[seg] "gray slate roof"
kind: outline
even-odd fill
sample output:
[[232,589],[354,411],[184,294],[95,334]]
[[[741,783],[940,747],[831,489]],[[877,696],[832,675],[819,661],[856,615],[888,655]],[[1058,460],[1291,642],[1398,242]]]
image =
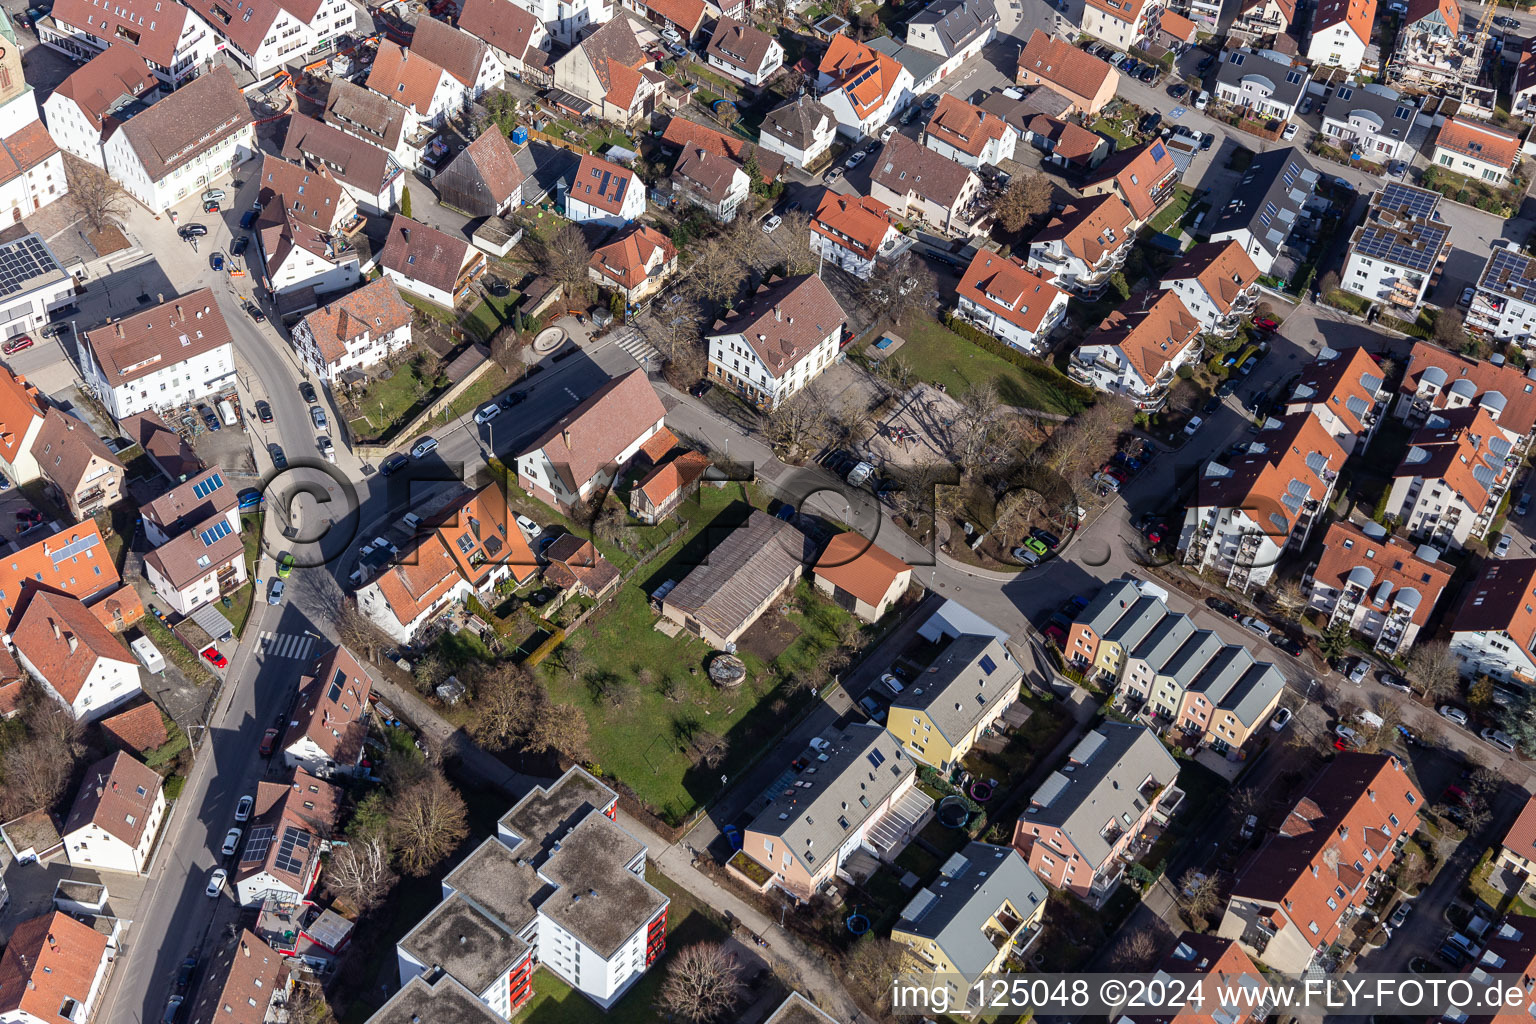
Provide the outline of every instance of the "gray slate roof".
[[933,940],[969,984],[989,965],[997,952],[983,932],[983,925],[1008,902],[1025,920],[1049,897],[1045,885],[1030,869],[1026,861],[1011,847],[972,842],[945,862],[939,883],[919,891],[908,903],[896,928]]
[[1324,119],[1346,123],[1355,112],[1369,113],[1383,125],[1378,132],[1400,139],[1406,138],[1418,112],[1412,100],[1403,98],[1397,91],[1383,85],[1360,86],[1353,84],[1343,84],[1335,90],[1324,107]]
[[816,761],[814,778],[803,771],[796,781],[811,782],[811,788],[792,787],[779,794],[750,824],[750,831],[782,838],[786,849],[801,859],[813,873],[829,857],[835,858],[840,847],[889,795],[915,772],[914,762],[906,756],[899,742],[881,727],[868,723],[853,723],[833,740],[825,761]]
[[1088,864],[1097,867],[1110,855],[1111,845],[1100,833],[1113,818],[1123,827],[1139,818],[1150,802],[1139,789],[1149,774],[1159,787],[1174,783],[1179,765],[1149,728],[1107,721],[1084,737],[1067,757],[1072,771],[1057,770],[1036,790],[1021,821],[1021,825],[1060,828]]
[[831,111],[816,99],[808,95],[774,109],[767,114],[761,127],[762,133],[779,140],[796,149],[807,149],[812,140],[814,129],[825,120],[833,125],[837,122]]
[[930,77],[944,61],[944,57],[901,42],[889,36],[882,35],[867,41],[866,46],[892,57],[913,76],[915,82],[921,82]]
[[1304,68],[1296,68],[1257,54],[1234,50],[1227,52],[1219,66],[1217,82],[1240,89],[1244,79],[1256,76],[1269,83],[1269,98],[1277,103],[1289,106],[1298,102],[1309,76]]
[[785,583],[800,568],[815,561],[809,538],[787,523],[754,508],[746,523],[736,528],[710,552],[704,562],[691,570],[666,598],[666,603],[688,614],[715,633],[723,636],[734,632],[757,611],[767,597]]
[[1249,231],[1265,250],[1274,255],[1278,254],[1297,222],[1318,181],[1318,173],[1299,150],[1292,146],[1260,154],[1255,157],[1212,228],[1212,240],[1220,240],[1230,232]]
[[954,639],[936,661],[893,702],[893,707],[925,711],[935,727],[951,744],[971,730],[1002,692],[1010,690],[1017,694],[1023,671],[998,641],[990,636],[965,635]]
[[935,27],[946,57],[956,54],[980,36],[998,25],[998,14],[992,0],[935,0],[908,21],[908,25],[931,25]]

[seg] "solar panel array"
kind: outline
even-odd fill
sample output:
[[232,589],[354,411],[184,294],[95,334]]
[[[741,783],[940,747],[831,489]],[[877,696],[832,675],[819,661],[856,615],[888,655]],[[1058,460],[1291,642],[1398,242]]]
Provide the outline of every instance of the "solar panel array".
[[297,875],[301,873],[303,868],[303,857],[310,847],[311,837],[309,833],[293,826],[285,826],[278,854],[274,862],[274,867],[278,870]]
[[1428,219],[1433,213],[1438,203],[1439,196],[1429,191],[1394,182],[1386,185],[1382,191],[1380,201],[1382,206],[1404,213],[1409,216]]
[[99,535],[92,534],[72,541],[63,547],[52,552],[51,556],[55,569],[64,561],[94,547],[99,542]]
[[266,855],[274,835],[273,827],[264,825],[253,828],[243,854],[243,862],[256,862],[265,860]]
[[63,269],[38,236],[32,235],[0,247],[0,295],[8,296],[20,291],[27,282],[39,277]]
[[227,520],[222,519],[213,526],[205,530],[201,531],[199,535],[205,546],[211,546],[216,542],[232,532]]
[[222,487],[224,483],[220,475],[216,472],[205,479],[194,484],[193,491],[195,497],[199,499],[205,498],[210,494]]
[[1495,250],[1486,270],[1483,281],[1484,286],[1519,299],[1536,298],[1536,280],[1531,277],[1531,260],[1517,250],[1500,248]]

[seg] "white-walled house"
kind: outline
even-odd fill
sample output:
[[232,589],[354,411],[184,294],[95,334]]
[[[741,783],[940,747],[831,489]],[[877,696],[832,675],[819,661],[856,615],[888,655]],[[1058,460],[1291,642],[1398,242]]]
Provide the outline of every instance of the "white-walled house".
[[356,596],[360,610],[379,628],[398,643],[410,643],[418,631],[450,605],[472,594],[474,589],[463,576],[436,532],[420,536],[406,546],[395,564],[388,567],[376,578],[358,589]]
[[914,82],[913,75],[894,58],[840,33],[833,36],[818,69],[817,83],[821,103],[832,112],[840,132],[855,139],[874,134],[912,101]]
[[1499,186],[1519,165],[1522,141],[1518,135],[1474,118],[1458,116],[1447,120],[1437,135],[1431,159],[1436,166]]
[[814,274],[784,279],[770,278],[741,308],[728,311],[707,335],[709,376],[761,409],[772,411],[804,388],[828,367],[839,354],[847,317],[821,278]]
[[566,195],[566,217],[579,223],[595,222],[618,227],[636,220],[644,213],[646,202],[644,184],[631,170],[589,154],[583,157]]
[[118,950],[119,927],[109,918],[94,919],[111,927],[101,930],[62,911],[51,911],[16,925],[0,961],[0,976],[10,981],[0,992],[0,1020],[17,1024],[58,1024],[61,1020],[84,1022],[92,1020],[105,987],[109,970]]
[[243,7],[228,8],[222,0],[190,0],[189,5],[200,14],[223,40],[217,47],[257,79],[264,79],[292,61],[303,62],[305,55],[354,28],[354,7],[346,0],[320,0],[312,4],[290,4],[267,0],[244,0]]
[[925,128],[923,144],[943,156],[972,169],[1013,159],[1019,135],[1002,117],[972,105],[952,93],[942,94]]
[[486,267],[485,257],[461,238],[452,236],[397,213],[390,226],[387,241],[379,260],[384,275],[402,290],[419,296],[450,310]]
[[262,205],[254,230],[268,288],[275,297],[306,288],[320,294],[333,293],[356,283],[361,279],[360,254],[343,236],[343,230],[357,219],[357,205],[352,196],[324,168],[312,170],[267,154],[261,167],[258,200]]
[[1305,55],[1315,65],[1334,65],[1350,71],[1358,70],[1365,58],[1377,9],[1377,0],[1320,0],[1313,14],[1311,31]]
[[338,774],[355,774],[360,768],[368,730],[368,707],[372,686],[372,678],[346,647],[338,645],[318,657],[309,672],[299,680],[299,692],[286,729],[278,743],[285,764],[323,779]]
[[367,370],[410,344],[413,307],[403,299],[392,280],[380,278],[308,314],[292,330],[292,339],[296,351],[313,372],[335,386],[348,370]]
[[1337,145],[1358,150],[1368,159],[1379,162],[1407,158],[1412,149],[1408,139],[1419,117],[1420,109],[1414,97],[1405,96],[1385,85],[1373,84],[1361,86],[1345,82],[1337,87],[1323,109],[1322,131],[1327,140]]
[[872,197],[843,195],[829,189],[824,194],[810,221],[811,233],[809,244],[813,252],[861,279],[870,280],[881,259],[889,259],[907,247],[901,244],[906,238],[896,227],[889,206]]
[[88,61],[114,44],[132,48],[166,87],[178,87],[202,73],[219,47],[219,38],[208,23],[185,4],[168,4],[160,0],[130,0],[108,4],[87,0],[63,0],[55,3],[50,14],[35,25],[40,42],[78,62]]
[[410,44],[410,54],[417,59],[424,58],[446,71],[465,89],[469,99],[477,100],[493,89],[501,87],[505,79],[505,69],[485,41],[438,18],[422,18],[417,20]]
[[412,113],[415,123],[425,127],[440,127],[447,118],[462,110],[471,97],[469,89],[446,69],[409,49],[387,40],[381,40],[367,80],[367,88],[402,105]]
[[159,97],[157,78],[134,49],[124,45],[111,47],[69,75],[43,103],[42,112],[49,134],[62,149],[105,171],[103,143],[122,123],[146,108]]
[[1355,228],[1347,246],[1340,287],[1375,302],[1382,302],[1399,317],[1415,319],[1430,289],[1452,249],[1449,224],[1439,214],[1440,194],[1392,180],[1372,197],[1365,220]]
[[145,874],[167,806],[160,775],[126,752],[119,751],[87,767],[81,786],[60,833],[71,868]]
[[237,521],[232,527],[230,514],[216,512],[146,554],[143,561],[144,576],[159,597],[182,615],[190,615],[199,607],[213,602],[243,585],[249,578],[241,532]]
[[517,5],[532,14],[543,26],[548,34],[563,44],[570,45],[589,27],[602,25],[611,20],[617,11],[617,5],[609,0],[513,0]]
[[1027,262],[1031,269],[1042,270],[1051,275],[1057,285],[1090,299],[1098,298],[1114,273],[1124,266],[1135,240],[1135,218],[1127,204],[1116,194],[1105,194],[1070,201],[1030,242]]
[[1199,244],[1186,252],[1180,261],[1161,276],[1160,287],[1178,294],[1186,309],[1199,321],[1206,332],[1226,338],[1235,336],[1243,320],[1256,306],[1259,294],[1259,271],[1237,240]]
[[782,47],[776,39],[756,27],[722,16],[704,51],[709,66],[753,86],[763,85],[782,67],[784,56]]
[[1031,355],[1042,355],[1050,334],[1064,319],[1069,299],[1067,292],[1054,286],[1042,271],[1029,269],[1023,261],[982,250],[972,260],[957,289],[957,312],[960,317],[1007,344]]
[[235,382],[233,338],[210,289],[205,288],[81,334],[80,350],[83,375],[96,386],[98,398],[116,420],[149,410],[165,410],[193,403]]
[[817,165],[828,152],[838,132],[838,121],[830,108],[807,94],[770,111],[763,121],[759,143],[766,150],[783,156],[786,162],[801,169]]
[[45,691],[69,708],[78,721],[92,721],[141,692],[139,665],[122,641],[105,627],[90,610],[73,597],[41,589],[33,595],[10,634],[8,643],[19,664],[41,682]]
[[586,499],[598,489],[607,485],[636,456],[647,441],[664,428],[665,409],[642,370],[636,369],[621,377],[614,378],[556,422],[516,457],[518,484],[545,502],[568,510]]
[[501,64],[506,74],[530,84],[548,84],[547,77],[551,74],[550,59],[550,36],[547,28],[524,7],[507,0],[466,0],[458,18],[458,28],[485,41]]
[[228,68],[218,67],[181,88],[128,121],[109,138],[102,149],[108,173],[134,197],[152,211],[164,210],[224,179],[236,165],[255,155],[254,116]]
[[1106,393],[1125,395],[1141,410],[1154,411],[1162,409],[1179,368],[1199,358],[1203,350],[1198,341],[1203,327],[1172,290],[1137,294],[1112,313],[1077,348],[1068,365],[1069,378]]
[[1459,606],[1450,617],[1450,651],[1459,659],[1463,677],[1485,675],[1500,681],[1531,685],[1536,684],[1536,615],[1529,597],[1536,586],[1536,558],[1486,559],[1477,577],[1463,592]]

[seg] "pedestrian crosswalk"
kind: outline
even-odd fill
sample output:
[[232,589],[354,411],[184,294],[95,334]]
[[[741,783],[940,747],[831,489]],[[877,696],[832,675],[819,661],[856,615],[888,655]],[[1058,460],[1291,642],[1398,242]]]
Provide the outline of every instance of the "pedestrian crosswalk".
[[259,638],[260,653],[277,658],[305,659],[316,641],[314,635],[305,633],[297,634],[276,633],[269,631],[263,631]]
[[660,360],[660,352],[652,345],[634,328],[627,328],[617,333],[615,340],[619,347],[634,358],[642,366],[652,363],[659,366]]

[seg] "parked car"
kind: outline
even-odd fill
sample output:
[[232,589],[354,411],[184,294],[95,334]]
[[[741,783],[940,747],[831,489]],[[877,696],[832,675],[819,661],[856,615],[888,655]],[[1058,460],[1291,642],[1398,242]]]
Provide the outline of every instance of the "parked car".
[[210,876],[210,879],[205,889],[205,895],[211,898],[217,898],[221,893],[227,877],[226,869],[220,868],[214,870]]
[[1194,104],[1195,108],[1202,111],[1208,108],[1210,98],[1210,94],[1207,90],[1201,89],[1195,99]]
[[262,757],[269,757],[273,753],[279,734],[279,730],[275,728],[268,728],[264,733],[259,746],[259,755]]
[[1295,122],[1288,122],[1280,135],[1283,141],[1289,141],[1295,138],[1299,130],[1299,125]]
[[1388,920],[1387,924],[1389,928],[1394,929],[1400,928],[1404,923],[1412,908],[1412,904],[1404,899],[1398,906]]
[[1378,676],[1378,680],[1383,686],[1406,693],[1412,693],[1411,688],[1407,682],[1402,678],[1390,672],[1383,671]]
[[1519,23],[1517,19],[1509,16],[1499,16],[1494,19],[1494,24],[1501,28],[1513,30],[1519,28]]
[[241,230],[249,230],[254,224],[260,211],[253,209],[247,211],[242,215],[239,223]]
[[1044,557],[1049,553],[1049,550],[1043,542],[1033,536],[1023,541],[1023,546],[1032,551],[1039,556]]
[[1290,637],[1278,634],[1269,638],[1270,644],[1293,657],[1298,657],[1304,652],[1304,646],[1298,641]]
[[1061,545],[1061,539],[1056,535],[1039,527],[1035,527],[1030,530],[1031,536],[1039,540],[1048,548],[1053,550]]
[[1531,498],[1528,492],[1520,496],[1516,504],[1515,513],[1518,516],[1523,516],[1529,513],[1531,502]]
[[243,833],[239,827],[229,829],[224,838],[221,848],[222,855],[226,857],[233,856],[237,850]]
[[189,986],[198,963],[197,956],[188,956],[183,961],[178,969],[176,980],[176,986],[179,991],[185,991]]
[[861,150],[853,153],[844,163],[844,167],[851,170],[855,168],[861,164],[867,155]]
[[221,429],[221,425],[218,416],[212,409],[205,405],[200,404],[195,408],[202,418],[209,431],[217,431]]
[[279,445],[273,443],[268,445],[269,456],[275,468],[280,470],[285,468],[288,464],[285,453]]
[[1368,673],[1369,668],[1369,664],[1364,658],[1356,657],[1353,661],[1352,665],[1347,674],[1347,678],[1356,686],[1361,686]]
[[1188,422],[1184,428],[1183,433],[1187,436],[1191,437],[1199,431],[1204,422],[1201,416],[1194,416]]
[[27,335],[23,334],[5,342],[3,349],[4,354],[9,355],[29,349],[34,346],[34,341]]
[[242,256],[248,247],[250,239],[248,235],[243,235],[235,240],[231,246],[230,251],[231,257],[238,258]]
[[216,646],[211,645],[201,651],[201,657],[215,667],[222,669],[228,666],[227,658],[219,652]]
[[317,431],[323,431],[327,429],[328,425],[328,421],[325,413],[323,409],[317,405],[313,405],[310,409],[313,425]]
[[292,553],[284,553],[279,561],[277,571],[279,578],[287,579],[295,565],[295,558]]
[[904,684],[893,674],[888,672],[882,674],[880,678],[881,683],[894,694],[899,695],[904,689]]
[[1254,327],[1266,332],[1274,332],[1280,327],[1278,322],[1269,317],[1258,317],[1253,320]]
[[1492,728],[1484,728],[1480,734],[1482,739],[1507,754],[1515,754],[1515,744],[1513,738],[1500,730]]
[[1469,717],[1465,712],[1458,708],[1447,705],[1439,707],[1438,712],[1441,716],[1454,723],[1464,728],[1469,727]]
[[1272,627],[1263,621],[1253,616],[1245,616],[1240,623],[1243,627],[1248,629],[1258,635],[1267,639],[1273,632]]
[[1030,566],[1038,565],[1041,557],[1034,552],[1025,547],[1020,546],[1012,549],[1011,554],[1016,561],[1022,564]]
[[208,230],[207,226],[199,223],[192,223],[182,227],[178,231],[178,235],[185,240],[189,240],[196,237],[202,237],[208,235]]
[[210,254],[209,260],[210,268],[215,271],[223,271],[225,263],[225,258],[221,251],[216,251]]
[[1169,96],[1175,99],[1180,99],[1189,91],[1187,86],[1181,83],[1177,83],[1168,90]]
[[244,822],[249,818],[254,802],[254,796],[246,795],[240,798],[235,811],[235,820],[238,822]]
[[485,424],[499,416],[502,410],[500,406],[494,402],[481,408],[475,413],[474,418],[476,424],[481,425]]
[[315,390],[312,384],[307,380],[300,383],[298,387],[301,397],[306,403],[313,404],[317,402],[317,398]]
[[386,476],[391,475],[408,464],[409,461],[407,457],[398,453],[392,453],[383,460],[379,465],[379,472]]
[[1502,534],[1493,551],[1494,558],[1502,558],[1507,555],[1511,547],[1512,541],[1512,537],[1507,534]]
[[412,448],[410,453],[412,458],[419,459],[423,458],[438,448],[438,441],[429,435],[419,440]]
[[871,719],[877,722],[884,722],[887,716],[886,709],[871,697],[866,695],[859,700],[859,705]]
[[262,423],[272,423],[274,419],[270,404],[263,400],[259,400],[255,403],[259,421]]
[[524,532],[529,539],[538,538],[543,532],[541,526],[527,516],[519,514],[515,518],[516,525]]
[[1281,731],[1288,725],[1293,717],[1293,713],[1289,708],[1281,707],[1275,713],[1270,722],[1270,727],[1276,731]]
[[272,579],[269,587],[268,604],[272,606],[276,606],[280,604],[286,584],[284,579],[280,578]]
[[777,229],[782,223],[782,217],[774,213],[762,222],[761,230],[765,233],[771,233]]

